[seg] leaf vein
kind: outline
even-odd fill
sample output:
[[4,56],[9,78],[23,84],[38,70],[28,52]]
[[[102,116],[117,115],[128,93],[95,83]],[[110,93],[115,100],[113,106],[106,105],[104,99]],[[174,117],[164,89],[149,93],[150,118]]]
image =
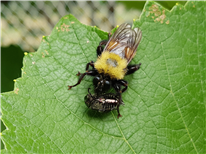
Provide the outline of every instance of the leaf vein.
[[183,117],[182,113],[175,97],[173,92],[171,83],[170,76],[168,69],[167,62],[165,55],[165,53],[163,47],[163,43],[161,43],[163,54],[164,58],[167,71],[169,83],[170,83],[170,92],[172,95],[178,109],[178,111],[183,122],[187,133],[190,139],[190,141],[191,141],[194,148],[196,152],[197,153],[198,153],[195,145],[191,137],[190,133],[184,120]]

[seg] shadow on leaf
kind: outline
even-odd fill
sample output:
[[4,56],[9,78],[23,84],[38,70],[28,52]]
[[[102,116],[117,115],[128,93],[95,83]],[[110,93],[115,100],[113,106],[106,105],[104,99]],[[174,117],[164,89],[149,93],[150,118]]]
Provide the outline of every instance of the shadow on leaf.
[[94,118],[101,119],[108,118],[106,117],[111,116],[111,112],[107,112],[101,113],[97,111],[89,109],[88,108],[87,114],[88,116]]

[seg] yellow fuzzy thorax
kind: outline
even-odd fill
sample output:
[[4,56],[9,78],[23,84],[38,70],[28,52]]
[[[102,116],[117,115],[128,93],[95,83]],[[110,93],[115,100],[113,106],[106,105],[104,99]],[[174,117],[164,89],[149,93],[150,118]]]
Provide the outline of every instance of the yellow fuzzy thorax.
[[122,59],[119,55],[112,53],[109,52],[109,51],[106,51],[102,52],[101,56],[99,56],[97,60],[94,64],[95,69],[99,72],[97,73],[102,73],[110,76],[111,79],[123,79],[125,74],[127,70],[126,68],[127,66],[127,61],[126,59]]

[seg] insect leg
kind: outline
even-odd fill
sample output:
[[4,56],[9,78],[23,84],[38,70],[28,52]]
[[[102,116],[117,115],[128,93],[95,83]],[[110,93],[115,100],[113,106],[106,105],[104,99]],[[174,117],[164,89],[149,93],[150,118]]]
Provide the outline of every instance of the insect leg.
[[117,80],[118,84],[120,84],[120,85],[125,87],[122,89],[122,93],[126,91],[128,86],[128,82],[124,80]]
[[99,44],[99,46],[106,45],[108,41],[109,40],[102,40]]
[[119,111],[119,107],[122,99],[121,97],[121,93],[119,93],[119,100],[117,106],[117,110],[118,114],[117,118],[122,117],[122,116]]
[[[91,62],[87,63],[86,67],[86,71],[88,71],[90,65],[94,70],[94,62],[93,61],[89,61]],[[79,73],[75,75],[79,76],[83,73],[78,72]]]
[[76,86],[80,84],[85,75],[95,76],[99,73],[95,70],[90,70],[88,71],[84,72],[86,73],[81,74],[81,75],[78,81],[75,85],[71,86],[67,86],[70,88],[68,90],[72,89],[71,88]]
[[90,65],[93,69],[94,67],[94,62],[93,61],[89,61],[91,62],[87,63],[86,68],[86,72],[89,68]]
[[110,38],[112,34],[110,33],[108,33],[108,40],[102,40],[99,44],[99,45],[96,50],[97,52],[97,56],[100,56],[104,49],[103,45],[104,46],[105,46]]
[[141,65],[141,63],[138,64],[127,66],[128,71],[127,69],[126,75],[132,74],[133,73],[139,69]]
[[100,42],[99,45],[96,50],[97,52],[97,56],[100,56],[104,49],[104,47],[103,46],[107,44],[108,40],[104,40]]
[[117,118],[122,117],[121,113],[120,115],[119,107],[121,103],[122,98],[121,97],[121,92],[122,94],[121,87],[119,84],[115,83],[114,82],[113,86],[118,95],[119,95],[119,99],[117,105],[117,110],[118,114]]

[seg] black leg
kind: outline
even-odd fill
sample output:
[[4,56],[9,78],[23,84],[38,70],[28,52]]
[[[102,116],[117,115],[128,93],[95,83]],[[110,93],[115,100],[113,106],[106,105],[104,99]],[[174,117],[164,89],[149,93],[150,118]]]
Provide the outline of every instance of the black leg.
[[104,49],[103,45],[104,46],[105,46],[110,38],[111,37],[111,33],[108,33],[108,40],[102,40],[99,44],[99,45],[96,50],[97,54],[97,56],[100,56]]
[[99,45],[96,50],[97,52],[97,56],[100,56],[104,49],[103,45],[104,46],[107,44],[108,40],[104,40],[100,42]]
[[132,74],[133,73],[139,69],[141,65],[141,63],[138,64],[127,66],[127,71],[126,75]]
[[88,70],[90,71],[86,71],[86,72],[82,74],[80,73],[81,76],[80,77],[77,83],[78,84],[76,84],[72,86],[67,86],[70,88],[68,90],[72,89],[71,88],[76,86],[80,84],[85,75],[95,76],[99,73],[95,70]]
[[102,46],[98,46],[96,52],[97,52],[97,56],[100,56],[103,51],[104,48]]
[[93,61],[89,61],[91,62],[87,63],[86,67],[86,71],[88,71],[90,65],[91,67],[92,65],[93,70],[94,68],[94,62]]
[[122,116],[119,111],[119,107],[122,99],[121,97],[121,93],[119,93],[119,102],[117,106],[117,110],[118,114],[117,118],[122,117]]
[[[94,70],[94,62],[92,61],[91,60],[88,64],[87,62],[86,69],[84,70],[88,71],[90,65]],[[76,75],[79,76],[83,73],[78,72]]]
[[124,86],[124,87],[121,92],[122,92],[122,93],[126,91],[128,86],[128,82],[124,80],[117,80],[117,83],[122,86]]
[[102,40],[99,44],[99,46],[106,45],[108,41],[109,40]]
[[113,86],[115,90],[119,96],[119,100],[117,106],[117,110],[118,114],[117,118],[122,117],[121,113],[120,115],[119,107],[122,99],[121,96],[122,91],[121,90],[121,86],[119,84],[115,83],[114,82]]

